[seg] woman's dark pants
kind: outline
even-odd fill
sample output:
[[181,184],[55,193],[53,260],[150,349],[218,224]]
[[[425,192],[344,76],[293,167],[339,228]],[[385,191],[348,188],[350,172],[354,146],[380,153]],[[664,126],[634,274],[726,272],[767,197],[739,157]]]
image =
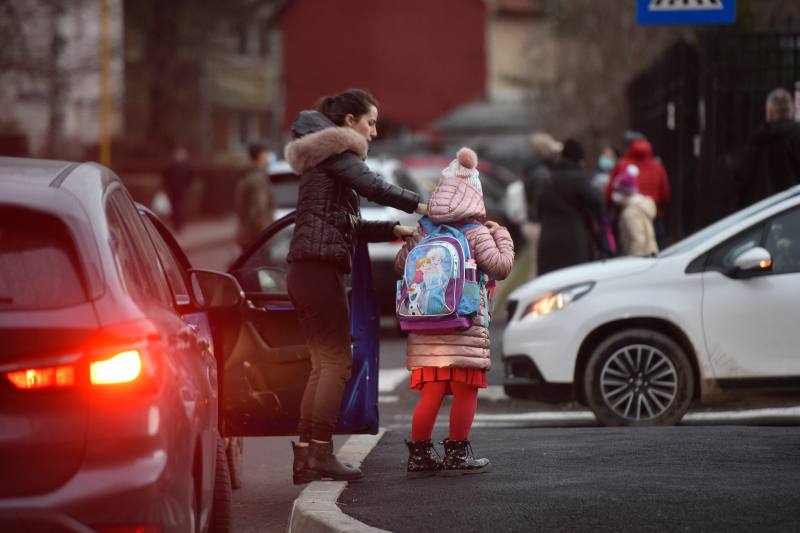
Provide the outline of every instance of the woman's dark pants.
[[301,403],[299,433],[301,442],[318,441],[330,441],[338,418],[344,387],[351,374],[352,358],[349,311],[345,286],[345,273],[328,263],[307,261],[290,263],[288,278],[289,296],[298,313],[310,352],[312,368]]

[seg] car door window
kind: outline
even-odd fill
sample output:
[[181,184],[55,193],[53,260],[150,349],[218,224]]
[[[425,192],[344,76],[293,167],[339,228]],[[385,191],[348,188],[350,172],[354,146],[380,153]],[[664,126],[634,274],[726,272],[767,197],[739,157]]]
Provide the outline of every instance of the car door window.
[[768,250],[772,257],[772,274],[783,274],[800,272],[800,208],[792,210],[770,219],[767,225],[764,247]]
[[165,306],[171,305],[171,299],[166,286],[166,281],[154,250],[146,235],[132,202],[120,188],[109,194],[106,210],[112,249],[118,269],[129,293],[138,303],[156,302]]
[[763,223],[748,229],[719,246],[711,255],[709,263],[709,269],[716,270],[723,272],[729,272],[734,268],[734,264],[737,257],[748,250],[758,246],[761,244],[763,232]]
[[191,302],[190,295],[186,279],[185,274],[178,261],[167,244],[160,235],[152,222],[142,215],[142,220],[154,245],[162,267],[166,274],[172,293],[175,305],[185,305]]
[[286,284],[286,275],[288,271],[288,264],[286,260],[294,229],[294,224],[290,224],[279,230],[264,242],[232,273],[238,280],[246,293],[286,294],[288,290]]

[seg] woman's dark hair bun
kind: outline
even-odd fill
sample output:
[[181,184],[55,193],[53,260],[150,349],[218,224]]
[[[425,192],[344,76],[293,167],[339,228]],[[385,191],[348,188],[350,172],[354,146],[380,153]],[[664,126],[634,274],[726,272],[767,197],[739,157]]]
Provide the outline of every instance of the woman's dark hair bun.
[[374,97],[366,91],[361,89],[349,89],[339,94],[331,96],[324,96],[317,102],[316,109],[322,113],[338,126],[344,126],[346,117],[349,113],[357,119],[369,112],[371,106],[377,107],[378,104]]

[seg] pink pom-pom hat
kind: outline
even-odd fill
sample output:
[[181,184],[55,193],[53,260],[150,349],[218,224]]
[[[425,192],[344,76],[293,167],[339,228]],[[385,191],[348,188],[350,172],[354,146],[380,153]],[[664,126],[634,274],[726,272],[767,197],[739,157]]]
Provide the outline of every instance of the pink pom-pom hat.
[[446,178],[457,177],[464,178],[467,182],[478,190],[482,195],[482,189],[477,168],[478,162],[477,154],[471,149],[463,146],[457,153],[457,157],[442,171],[442,175]]

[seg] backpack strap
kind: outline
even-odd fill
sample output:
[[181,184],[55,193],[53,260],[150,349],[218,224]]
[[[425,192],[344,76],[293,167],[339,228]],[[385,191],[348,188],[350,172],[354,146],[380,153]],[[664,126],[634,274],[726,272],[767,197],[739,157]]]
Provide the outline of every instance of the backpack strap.
[[427,234],[431,234],[436,229],[436,225],[431,221],[429,217],[424,216],[419,219],[419,225],[425,230]]

